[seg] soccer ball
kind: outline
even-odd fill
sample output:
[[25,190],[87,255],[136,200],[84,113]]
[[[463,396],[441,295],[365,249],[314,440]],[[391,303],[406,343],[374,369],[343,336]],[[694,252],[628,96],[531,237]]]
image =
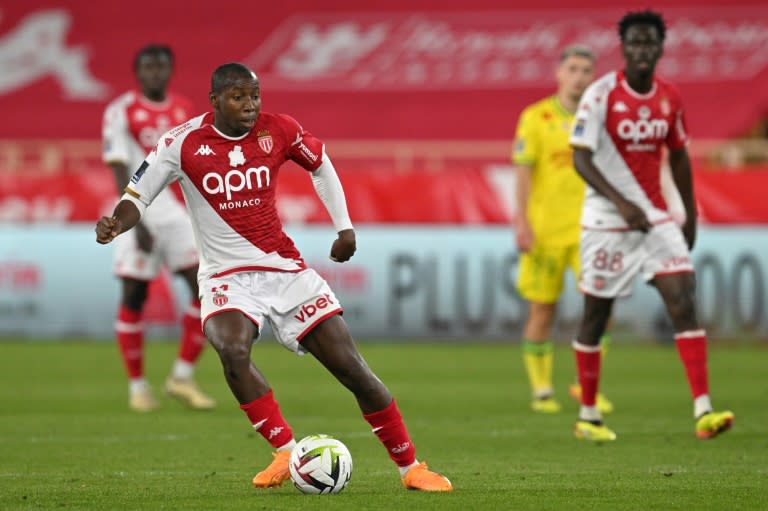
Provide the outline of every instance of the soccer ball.
[[352,469],[352,458],[346,446],[338,440],[327,435],[311,435],[300,440],[291,453],[289,464],[290,476],[296,488],[306,494],[322,494],[337,493],[344,489],[351,477]]

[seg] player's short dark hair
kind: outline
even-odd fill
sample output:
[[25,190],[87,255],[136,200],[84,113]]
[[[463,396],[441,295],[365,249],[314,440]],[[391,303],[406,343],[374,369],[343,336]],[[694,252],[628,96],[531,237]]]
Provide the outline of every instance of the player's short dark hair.
[[244,78],[256,78],[255,73],[249,68],[243,64],[235,62],[231,62],[217,67],[212,74],[211,81],[211,91],[218,93],[229,87],[235,82]]
[[154,44],[148,44],[140,49],[136,54],[134,58],[134,72],[138,69],[141,58],[146,56],[159,57],[166,56],[172,67],[174,63],[174,54],[170,47],[166,45]]
[[618,22],[618,31],[622,42],[628,30],[631,26],[638,25],[649,25],[656,28],[663,43],[666,33],[666,24],[663,18],[660,14],[649,9],[643,11],[629,12]]

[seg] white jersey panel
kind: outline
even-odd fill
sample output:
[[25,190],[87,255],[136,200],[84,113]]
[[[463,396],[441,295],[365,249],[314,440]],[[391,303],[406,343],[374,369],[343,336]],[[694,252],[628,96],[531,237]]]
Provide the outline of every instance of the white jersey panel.
[[[605,130],[601,131],[598,144],[601,149],[593,154],[593,161],[596,167],[602,172],[605,179],[627,199],[643,209],[650,222],[655,223],[662,222],[670,218],[669,213],[654,207],[651,201],[647,196],[615,146],[613,141]],[[607,229],[626,228],[627,224],[618,211],[614,203],[591,187],[587,186],[581,221],[583,227],[594,229]]]
[[261,250],[234,230],[213,208],[188,179],[183,178],[180,180],[185,199],[192,209],[193,227],[199,250],[200,263],[199,280],[210,278],[214,275],[226,273],[235,268],[251,268],[255,270],[264,270],[273,269],[294,272],[304,269],[303,262],[284,258],[275,252],[267,253]]
[[[596,81],[588,87],[580,101],[569,143],[574,147],[581,147],[591,150],[593,154],[592,161],[606,180],[628,200],[642,208],[652,223],[659,223],[670,218],[669,213],[654,206],[619,151],[608,131],[606,123],[610,94],[619,84],[616,72],[611,72]],[[619,229],[628,227],[613,202],[588,185],[582,212],[582,226],[592,229]]]
[[614,72],[592,83],[585,91],[580,101],[575,117],[570,139],[570,144],[575,147],[581,147],[589,149],[594,152],[598,150],[602,133],[605,129],[606,109],[606,99],[609,92],[616,84],[616,76]]
[[243,271],[269,270],[296,272],[305,268],[303,261],[286,258],[275,252],[264,252],[230,226],[203,196],[184,170],[180,168],[181,150],[186,138],[203,124],[204,114],[164,134],[156,146],[131,180],[128,187],[132,195],[146,205],[154,204],[154,200],[169,184],[178,178],[189,211],[199,252],[199,280],[234,270]]

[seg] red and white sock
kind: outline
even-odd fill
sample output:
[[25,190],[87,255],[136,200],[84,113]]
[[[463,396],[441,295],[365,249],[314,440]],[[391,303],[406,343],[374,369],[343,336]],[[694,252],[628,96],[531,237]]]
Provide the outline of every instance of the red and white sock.
[[142,312],[133,310],[124,306],[120,306],[115,326],[116,338],[127,374],[132,383],[131,388],[138,388],[141,383],[145,384],[143,376],[143,347],[144,335],[142,319]]
[[707,358],[707,339],[705,330],[701,329],[681,332],[675,334],[675,341],[679,356],[685,368],[686,374],[694,402],[694,416],[698,417],[703,414],[712,411],[712,407],[709,396]]
[[575,354],[577,368],[578,378],[581,388],[581,403],[582,405],[579,417],[584,420],[595,421],[603,420],[601,415],[597,409],[596,404],[596,398],[599,384],[601,361],[601,349],[600,345],[586,345],[575,340],[571,343]]
[[202,331],[200,316],[200,301],[194,298],[182,317],[182,332],[178,355],[172,371],[173,378],[180,379],[188,379],[192,377],[194,370],[194,365],[199,358],[206,343],[206,339]]
[[401,475],[417,463],[415,452],[416,452],[394,398],[387,407],[379,411],[362,415],[371,426],[373,432],[385,447],[390,457],[400,469]]
[[240,407],[245,413],[256,431],[257,431],[269,442],[272,447],[279,451],[286,450],[292,450],[296,443],[291,428],[282,416],[278,403],[274,398],[272,390],[269,390],[266,394],[246,404],[241,404]]

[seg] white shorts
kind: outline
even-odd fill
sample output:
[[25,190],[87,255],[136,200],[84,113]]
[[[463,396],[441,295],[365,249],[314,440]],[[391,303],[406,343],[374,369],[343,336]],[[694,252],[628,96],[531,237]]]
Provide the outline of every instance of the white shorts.
[[151,253],[146,253],[138,248],[134,231],[129,231],[117,237],[115,242],[113,269],[116,276],[148,281],[155,278],[163,265],[173,273],[197,266],[199,262],[191,223],[189,217],[185,215],[159,225],[147,225],[153,239],[153,247]]
[[203,327],[209,318],[221,312],[236,310],[250,318],[261,330],[265,320],[269,322],[275,336],[284,347],[296,353],[304,353],[299,343],[304,336],[323,320],[343,310],[336,297],[325,280],[311,268],[297,272],[258,271],[229,274],[221,277],[207,279],[200,282],[201,304],[201,314]]
[[659,275],[694,271],[687,244],[679,227],[674,222],[670,221],[655,226],[646,234],[639,231],[582,230],[580,251],[581,267],[580,287],[583,292],[600,298],[612,298],[631,295],[634,277],[641,271],[646,282]]

